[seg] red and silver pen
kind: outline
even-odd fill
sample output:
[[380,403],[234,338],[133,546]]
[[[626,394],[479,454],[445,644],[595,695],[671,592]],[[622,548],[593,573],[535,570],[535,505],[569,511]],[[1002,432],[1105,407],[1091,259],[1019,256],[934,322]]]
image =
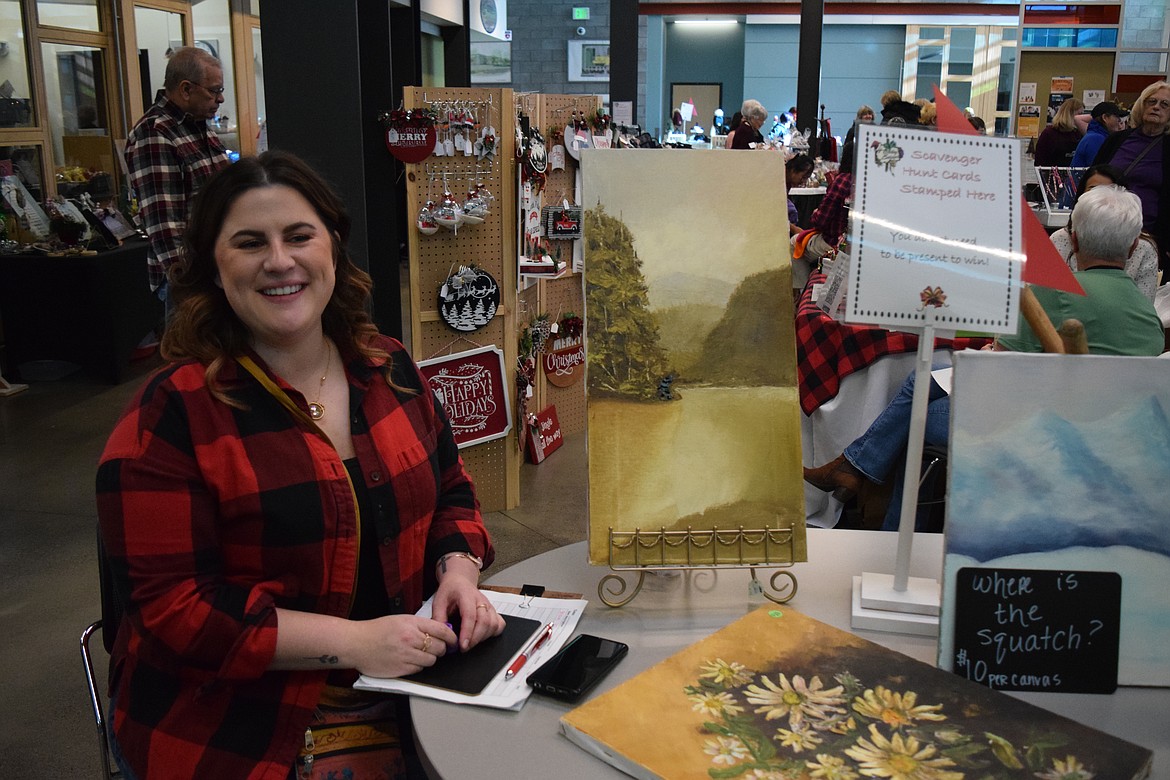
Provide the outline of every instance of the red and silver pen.
[[540,648],[543,644],[551,635],[553,628],[553,624],[549,622],[532,643],[520,654],[507,670],[505,676],[505,680],[509,680],[513,678],[525,664],[530,656]]

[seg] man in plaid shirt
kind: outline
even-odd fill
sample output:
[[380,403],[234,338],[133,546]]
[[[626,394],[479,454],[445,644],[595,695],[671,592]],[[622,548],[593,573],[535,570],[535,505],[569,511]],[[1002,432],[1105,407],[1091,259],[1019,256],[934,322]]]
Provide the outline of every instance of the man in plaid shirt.
[[147,258],[149,284],[162,300],[166,301],[166,271],[178,257],[191,198],[205,180],[229,163],[227,152],[214,131],[208,127],[207,121],[215,116],[223,100],[224,82],[222,67],[213,56],[195,47],[183,47],[174,51],[167,64],[163,88],[156,97],[156,101],[136,124],[129,135],[125,154],[130,174],[130,182],[137,195],[140,216],[150,242]]

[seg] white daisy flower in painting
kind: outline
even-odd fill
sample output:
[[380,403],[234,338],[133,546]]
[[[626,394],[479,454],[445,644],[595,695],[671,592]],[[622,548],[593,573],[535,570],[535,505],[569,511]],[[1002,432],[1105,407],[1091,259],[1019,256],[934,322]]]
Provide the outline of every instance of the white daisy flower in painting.
[[776,737],[783,746],[792,748],[794,752],[798,753],[804,750],[812,750],[823,742],[822,738],[816,735],[812,728],[806,728],[791,730],[781,728],[777,730]]
[[821,680],[815,675],[807,685],[802,676],[794,675],[790,682],[782,672],[778,677],[779,685],[772,682],[766,674],[760,677],[763,687],[753,684],[746,688],[746,699],[751,704],[760,705],[755,709],[755,713],[766,713],[766,720],[773,720],[787,716],[791,729],[799,729],[807,719],[817,722],[824,721],[836,713],[845,712],[839,705],[844,703],[841,686],[824,690]]
[[815,761],[806,761],[806,768],[810,770],[810,777],[820,780],[856,780],[860,777],[851,766],[847,765],[843,758],[824,754],[818,754]]
[[785,772],[760,768],[754,768],[740,776],[749,780],[790,780],[790,776]]
[[744,665],[737,662],[728,662],[718,658],[705,664],[701,668],[700,678],[707,678],[718,684],[728,688],[739,686],[750,682],[752,674]]
[[704,752],[712,757],[712,763],[719,765],[733,766],[739,761],[746,759],[750,756],[748,749],[739,739],[726,737],[717,737],[713,739],[707,739],[704,745]]
[[738,704],[733,696],[726,692],[703,692],[687,696],[691,702],[692,710],[713,717],[718,717],[722,715],[734,715],[741,714],[744,710],[742,706]]
[[964,773],[945,770],[955,765],[951,759],[942,756],[936,757],[937,748],[931,744],[923,745],[913,736],[905,736],[896,732],[888,739],[880,733],[876,725],[870,724],[870,740],[860,737],[855,745],[845,749],[845,754],[859,763],[861,774],[870,777],[881,777],[893,780],[963,780]]
[[947,717],[937,712],[942,709],[942,705],[917,705],[917,694],[912,691],[901,693],[891,691],[882,686],[877,686],[873,689],[866,690],[862,696],[854,697],[853,708],[858,714],[884,723],[895,728],[912,725],[917,721],[927,720],[932,721],[944,721]]
[[1090,780],[1096,775],[1087,769],[1074,755],[1068,755],[1063,761],[1059,759],[1053,759],[1053,767],[1041,772],[1034,773],[1036,777],[1042,780]]

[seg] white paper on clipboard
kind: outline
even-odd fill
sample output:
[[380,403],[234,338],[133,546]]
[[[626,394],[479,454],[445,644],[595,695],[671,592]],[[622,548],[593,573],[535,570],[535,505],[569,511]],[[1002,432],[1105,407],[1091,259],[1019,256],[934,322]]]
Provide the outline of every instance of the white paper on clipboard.
[[[536,669],[559,650],[573,634],[588,601],[583,599],[560,599],[524,596],[493,591],[481,591],[481,595],[489,600],[505,619],[510,615],[538,620],[543,624],[553,623],[552,636],[525,662],[526,671],[509,680],[505,680],[506,666],[479,695],[473,696],[450,691],[395,678],[378,678],[361,675],[354,685],[358,689],[406,694],[456,703],[462,703],[515,711],[521,708],[533,691],[526,683],[527,671]],[[416,614],[429,617],[432,613],[432,600],[428,599]]]

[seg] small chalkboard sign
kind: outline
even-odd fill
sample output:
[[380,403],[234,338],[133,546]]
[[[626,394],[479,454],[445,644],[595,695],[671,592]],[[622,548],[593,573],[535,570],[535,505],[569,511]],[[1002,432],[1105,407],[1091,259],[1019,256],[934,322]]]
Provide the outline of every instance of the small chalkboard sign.
[[995,689],[1006,690],[1082,693],[1112,693],[1117,689],[1120,627],[1121,576],[1112,572],[1008,569],[965,567],[958,570],[956,585],[953,669],[957,674]]

